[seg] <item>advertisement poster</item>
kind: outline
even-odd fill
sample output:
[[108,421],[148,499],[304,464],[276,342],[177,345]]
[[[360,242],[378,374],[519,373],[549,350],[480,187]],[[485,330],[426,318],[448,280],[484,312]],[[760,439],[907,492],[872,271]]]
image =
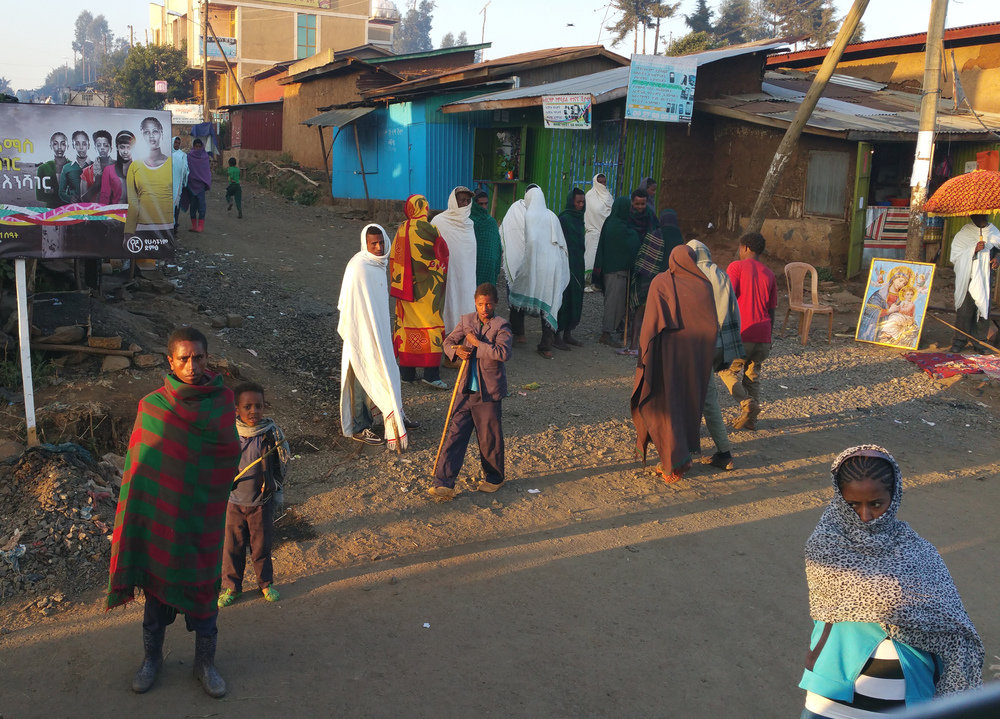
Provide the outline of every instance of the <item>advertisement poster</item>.
[[856,335],[856,340],[911,350],[917,349],[924,321],[934,276],[935,265],[929,263],[905,262],[894,259],[873,259]]
[[165,103],[163,110],[172,114],[172,123],[176,125],[195,125],[204,122],[203,110],[203,106],[199,104]]
[[583,95],[566,95],[542,96],[544,124],[546,129],[591,129],[592,96],[588,94]]
[[695,58],[633,55],[631,65],[626,104],[625,119],[687,123],[691,122],[694,101],[697,67]]
[[173,207],[173,182],[171,156],[170,113],[159,111],[13,103],[0,105],[0,258],[169,258],[174,256]]
[[[236,38],[218,36],[219,44],[216,44],[216,37],[208,37],[207,55],[209,59],[216,59],[221,60],[223,56],[218,46],[221,45],[227,59],[232,60],[237,60],[237,42]],[[196,55],[200,58],[204,45],[204,35],[199,35]]]

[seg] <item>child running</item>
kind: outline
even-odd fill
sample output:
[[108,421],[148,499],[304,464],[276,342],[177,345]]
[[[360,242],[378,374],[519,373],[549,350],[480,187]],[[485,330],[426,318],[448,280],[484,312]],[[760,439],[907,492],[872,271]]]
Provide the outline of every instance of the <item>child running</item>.
[[277,602],[280,594],[273,588],[272,539],[275,506],[281,504],[283,483],[290,450],[283,434],[272,419],[264,416],[265,401],[263,386],[252,382],[243,382],[234,389],[237,417],[236,424],[242,451],[238,474],[234,481],[227,508],[222,571],[222,590],[217,601],[220,608],[228,606],[241,596],[247,549],[249,548],[258,584],[266,601]]
[[242,220],[242,203],[241,172],[234,157],[230,157],[228,164],[227,173],[229,181],[226,192],[226,199],[228,204],[227,211],[231,211],[235,199],[235,204],[238,212],[237,217]]

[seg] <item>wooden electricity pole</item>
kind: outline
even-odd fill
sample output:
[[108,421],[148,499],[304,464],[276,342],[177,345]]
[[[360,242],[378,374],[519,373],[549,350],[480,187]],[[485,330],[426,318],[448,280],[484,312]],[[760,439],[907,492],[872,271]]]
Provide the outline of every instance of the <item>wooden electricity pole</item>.
[[947,7],[947,0],[932,0],[930,16],[925,48],[925,67],[916,151],[911,178],[911,194],[905,260],[910,261],[922,260],[923,216],[922,208],[927,198],[927,187],[930,181],[933,157],[937,110],[940,97],[941,70],[943,57],[943,38]]
[[203,17],[202,30],[203,36],[202,49],[203,71],[203,121],[208,122],[211,118],[208,101],[208,71],[207,67],[208,59],[207,55],[208,47],[208,0],[204,0],[203,5]]
[[776,152],[762,186],[747,228],[747,232],[760,232],[782,175],[800,136],[838,64],[846,47],[855,33],[868,4],[868,0],[855,0],[810,87]]

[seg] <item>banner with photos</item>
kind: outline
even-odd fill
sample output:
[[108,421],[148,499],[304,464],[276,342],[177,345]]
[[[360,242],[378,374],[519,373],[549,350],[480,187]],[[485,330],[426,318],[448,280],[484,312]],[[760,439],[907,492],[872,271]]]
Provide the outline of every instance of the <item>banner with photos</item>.
[[0,258],[169,258],[174,256],[174,195],[169,112],[144,110],[13,103],[0,105]]

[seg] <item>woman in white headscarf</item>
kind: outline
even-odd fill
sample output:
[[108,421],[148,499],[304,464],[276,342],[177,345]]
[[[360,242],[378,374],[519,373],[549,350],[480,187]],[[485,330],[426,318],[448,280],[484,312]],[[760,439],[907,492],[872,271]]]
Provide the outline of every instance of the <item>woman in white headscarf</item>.
[[174,136],[172,142],[172,152],[171,157],[172,161],[173,185],[174,231],[178,231],[178,222],[180,207],[180,201],[182,190],[187,184],[189,173],[189,169],[187,155],[182,148],[181,136]]
[[585,214],[584,219],[586,235],[585,266],[585,291],[591,291],[590,281],[602,228],[605,221],[610,214],[614,199],[606,184],[607,180],[606,176],[602,173],[594,176],[592,188],[586,194]]
[[[403,416],[400,372],[395,360],[388,289],[387,268],[391,244],[388,236],[380,225],[370,223],[361,230],[361,249],[349,262],[344,273],[338,305],[339,314],[338,333],[343,341],[341,379],[341,415],[343,435],[376,446],[388,440],[389,449],[406,449],[408,440],[405,429],[415,427]],[[373,431],[374,418],[379,412],[384,418],[385,440]]]
[[477,247],[474,225],[471,215],[473,192],[462,185],[454,189],[449,197],[447,210],[435,216],[434,223],[448,247],[449,256],[448,273],[448,281],[443,313],[445,336],[459,323],[461,316],[475,311],[475,303]]
[[552,359],[551,352],[558,315],[564,292],[570,280],[568,249],[558,216],[546,207],[544,195],[539,187],[533,187],[525,194],[524,237],[524,253],[518,258],[511,253],[506,264],[513,276],[509,280],[509,301],[511,308],[511,323],[515,336],[524,337],[524,315],[542,316],[542,339],[536,350],[546,359]]

